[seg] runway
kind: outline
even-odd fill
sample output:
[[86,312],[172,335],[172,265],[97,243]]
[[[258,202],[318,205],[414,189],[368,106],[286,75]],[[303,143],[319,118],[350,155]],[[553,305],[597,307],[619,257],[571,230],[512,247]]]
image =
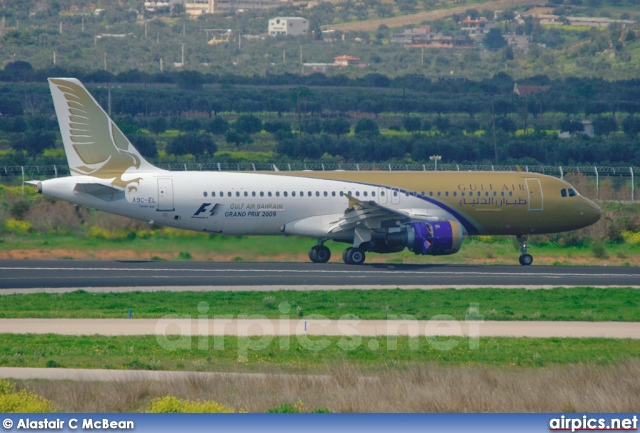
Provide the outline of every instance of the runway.
[[100,289],[107,291],[144,290],[293,290],[362,288],[416,288],[513,287],[536,288],[564,286],[624,287],[640,287],[640,267],[577,267],[450,265],[366,264],[359,267],[342,264],[284,263],[248,263],[133,261],[30,261],[2,260],[0,264],[0,293],[26,292],[30,289],[47,290]]
[[257,316],[246,319],[220,318],[187,319],[171,317],[156,319],[0,319],[0,334],[38,334],[123,336],[154,335],[159,337],[159,343],[166,340],[171,345],[183,337],[208,336],[261,337],[278,336],[295,336],[302,339],[311,336],[372,337],[380,336],[393,337],[399,336],[424,337],[444,336],[477,338],[481,337],[584,338],[640,339],[640,326],[634,322],[572,322],[550,321],[520,321],[444,320],[440,318],[432,320],[365,320],[295,319],[271,320]]

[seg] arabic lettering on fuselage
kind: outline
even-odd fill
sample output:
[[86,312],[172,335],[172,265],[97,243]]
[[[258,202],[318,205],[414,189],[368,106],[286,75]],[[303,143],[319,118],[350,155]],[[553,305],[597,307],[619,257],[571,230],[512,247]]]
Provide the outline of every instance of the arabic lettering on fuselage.
[[489,184],[480,183],[466,184],[462,183],[458,185],[458,190],[461,191],[526,191],[526,188],[524,184],[499,184],[487,183]]
[[500,197],[495,198],[493,197],[483,197],[467,198],[465,197],[459,201],[460,206],[480,206],[478,205],[488,206],[492,205],[497,207],[510,206],[522,206],[527,205],[527,200],[520,198],[509,200],[511,199]]

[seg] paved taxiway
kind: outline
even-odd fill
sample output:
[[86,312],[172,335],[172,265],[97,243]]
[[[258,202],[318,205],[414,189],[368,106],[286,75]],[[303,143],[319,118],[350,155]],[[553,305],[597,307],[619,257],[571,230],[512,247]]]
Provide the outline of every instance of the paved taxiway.
[[172,336],[169,340],[175,340],[174,336],[195,336],[228,335],[240,337],[273,336],[359,336],[363,337],[384,336],[407,336],[512,337],[550,338],[554,337],[571,338],[619,338],[640,339],[640,324],[633,322],[498,321],[416,320],[321,320],[303,319],[271,320],[257,317],[246,319],[181,319],[168,317],[160,319],[0,319],[0,334],[37,334],[129,336],[142,335]]
[[0,264],[0,293],[29,289],[68,289],[111,288],[115,290],[194,290],[232,290],[317,289],[358,287],[363,288],[383,288],[490,287],[516,287],[595,286],[599,287],[622,286],[640,287],[640,267],[582,267],[447,265],[366,264],[361,266],[352,266],[335,263],[322,264],[302,263],[230,263],[206,262],[64,261],[30,261],[2,260]]

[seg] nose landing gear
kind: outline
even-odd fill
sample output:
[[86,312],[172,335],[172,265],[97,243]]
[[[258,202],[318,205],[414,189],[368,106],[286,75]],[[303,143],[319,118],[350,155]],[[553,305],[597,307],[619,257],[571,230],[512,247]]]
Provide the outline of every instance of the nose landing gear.
[[532,265],[533,259],[532,255],[528,254],[527,251],[527,243],[528,237],[526,236],[519,235],[516,239],[520,242],[521,248],[521,254],[519,258],[520,265],[527,266]]

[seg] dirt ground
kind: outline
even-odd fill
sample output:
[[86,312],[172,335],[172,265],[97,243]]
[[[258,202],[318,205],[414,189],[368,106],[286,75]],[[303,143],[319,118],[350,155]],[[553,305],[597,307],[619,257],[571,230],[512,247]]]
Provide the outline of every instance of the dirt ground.
[[[12,250],[0,250],[0,260],[12,259],[17,260],[158,260],[179,260],[178,252],[138,251],[119,249],[76,250],[72,249],[16,249]],[[612,256],[606,259],[599,259],[592,257],[565,257],[561,258],[536,254],[534,250],[534,265],[611,266],[640,266],[640,256],[632,256],[621,258]],[[287,254],[256,256],[244,258],[236,254],[224,254],[212,252],[205,253],[191,253],[191,260],[198,261],[231,262],[236,261],[259,262],[305,262],[309,261],[307,254]],[[459,257],[449,261],[440,259],[435,263],[459,263],[494,265],[501,264],[517,264],[517,253],[513,257],[479,258],[466,259]],[[434,258],[418,257],[414,259],[404,259],[400,261],[392,255],[371,255],[367,257],[367,263],[434,263]],[[331,261],[335,263],[341,263],[342,261],[339,254],[335,254]]]

